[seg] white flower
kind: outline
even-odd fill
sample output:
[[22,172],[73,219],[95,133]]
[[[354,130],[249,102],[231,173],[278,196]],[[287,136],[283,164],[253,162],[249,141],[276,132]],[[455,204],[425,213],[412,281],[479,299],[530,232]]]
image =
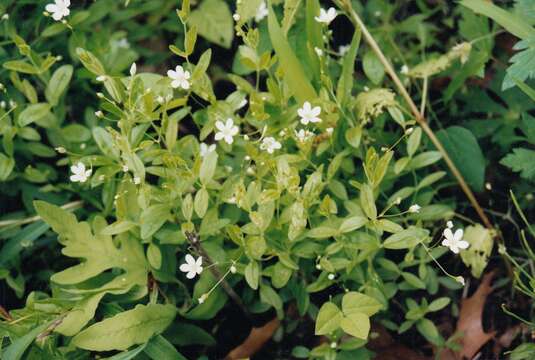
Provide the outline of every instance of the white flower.
[[269,12],[267,7],[265,1],[262,1],[262,2],[258,8],[255,15],[255,21],[258,22],[259,22],[267,16]]
[[303,125],[307,125],[309,122],[313,123],[317,123],[321,122],[321,119],[317,116],[319,116],[321,112],[321,108],[318,106],[312,108],[311,104],[307,101],[303,104],[303,108],[298,109],[297,113],[301,118],[301,120],[300,120]]
[[95,112],[95,116],[99,118],[103,118],[104,116],[103,112],[99,110]]
[[83,183],[87,181],[88,177],[92,174],[92,169],[86,170],[85,166],[82,162],[78,162],[77,164],[71,166],[71,172],[74,174],[70,176],[70,181]]
[[465,284],[465,280],[462,276],[458,276],[454,278],[456,279],[455,280],[464,286]]
[[187,273],[186,276],[189,279],[193,279],[196,275],[200,275],[201,274],[203,270],[202,263],[202,257],[199,257],[196,261],[193,256],[189,254],[188,253],[185,257],[185,259],[186,263],[183,263],[179,268],[181,272]]
[[334,130],[332,127],[328,127],[330,128],[326,128],[326,132],[329,136],[333,134]]
[[332,349],[336,349],[337,347],[337,342],[333,341],[335,342],[331,342],[330,346]]
[[447,221],[446,226],[451,229],[452,227],[453,229],[453,225],[454,226],[452,221]]
[[407,65],[403,65],[400,70],[400,73],[406,75],[409,73],[409,69]]
[[204,143],[201,143],[200,146],[200,156],[203,157],[204,157],[215,150],[216,146],[215,144],[208,145]]
[[299,131],[295,131],[295,135],[300,142],[304,142],[308,140],[313,136],[314,136],[314,133],[307,130],[301,129]]
[[317,47],[314,47],[314,51],[315,51],[318,57],[324,56],[323,55],[323,50]]
[[123,165],[122,167],[122,171],[124,172],[128,172],[129,171],[129,167],[127,165]]
[[414,130],[414,129],[415,128],[411,127],[407,129],[406,129],[405,133],[406,135],[410,135]]
[[137,66],[135,62],[131,64],[131,66],[129,71],[131,76],[134,77],[137,71]]
[[228,144],[233,144],[233,137],[239,133],[239,127],[235,126],[233,120],[229,117],[224,124],[222,121],[216,121],[215,126],[219,131],[215,133],[215,141],[219,141],[223,139]]
[[138,185],[142,182],[141,181],[140,177],[137,177],[137,176],[133,178],[133,180],[134,184]]
[[233,14],[233,18],[237,23],[240,19],[240,15],[238,13],[234,13],[236,14]]
[[189,90],[190,84],[188,80],[190,79],[190,75],[189,71],[184,71],[183,67],[179,65],[178,64],[174,70],[170,70],[169,69],[167,73],[168,77],[172,79],[171,86],[174,88],[179,88],[179,87],[185,90]]
[[281,148],[281,143],[276,140],[272,137],[266,137],[265,139],[264,137],[262,144],[261,143],[260,148],[261,150],[265,150],[270,154],[271,154],[276,150]]
[[106,80],[106,76],[104,75],[100,75],[96,77],[96,80],[100,82],[104,82]]
[[62,154],[66,153],[66,149],[65,148],[60,146],[61,147],[56,147],[55,149],[58,153]]
[[415,205],[411,205],[408,210],[409,213],[419,213],[419,212],[421,208],[418,204],[413,204]]
[[52,14],[52,18],[57,21],[61,20],[64,17],[68,16],[70,13],[69,7],[70,5],[70,0],[55,0],[54,3],[48,4],[46,5],[45,10],[48,12]]
[[326,11],[325,9],[321,8],[320,9],[320,15],[315,17],[315,20],[320,23],[329,24],[336,18],[337,14],[335,8],[331,7]]
[[449,248],[453,253],[458,254],[461,249],[466,249],[469,247],[469,243],[463,239],[464,233],[462,229],[457,229],[454,234],[450,228],[446,228],[443,233],[444,239],[441,244]]
[[229,269],[232,274],[235,274],[237,271],[236,267],[233,265],[231,265],[230,269]]

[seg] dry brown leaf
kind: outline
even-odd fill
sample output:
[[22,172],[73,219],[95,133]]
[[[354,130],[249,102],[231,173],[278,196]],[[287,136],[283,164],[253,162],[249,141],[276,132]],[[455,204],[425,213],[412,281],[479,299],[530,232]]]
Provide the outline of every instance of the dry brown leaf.
[[280,321],[276,318],[274,318],[263,326],[258,328],[252,328],[251,332],[244,342],[229,352],[225,359],[228,360],[234,360],[245,359],[249,358],[261,349],[264,345],[267,342],[271,339],[273,335],[280,325]]
[[475,293],[471,297],[462,299],[459,317],[456,330],[457,333],[463,333],[459,341],[462,347],[459,353],[459,358],[465,358],[472,359],[481,347],[494,337],[496,332],[486,333],[483,328],[482,319],[483,311],[487,297],[492,292],[491,283],[494,273],[492,272],[484,276],[481,283]]

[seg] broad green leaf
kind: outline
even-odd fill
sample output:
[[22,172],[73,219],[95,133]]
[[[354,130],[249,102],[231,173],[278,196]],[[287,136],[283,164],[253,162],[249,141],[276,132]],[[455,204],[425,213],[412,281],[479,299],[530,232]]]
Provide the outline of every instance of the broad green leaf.
[[446,129],[438,131],[436,135],[444,147],[449,156],[461,173],[468,184],[476,191],[482,191],[484,186],[485,178],[485,158],[475,136],[468,130],[462,127],[457,126],[453,126]]
[[135,359],[138,355],[142,353],[145,348],[147,344],[143,344],[129,351],[121,352],[111,357],[108,357],[102,360],[128,360]]
[[225,48],[230,48],[234,36],[233,19],[229,8],[225,1],[221,0],[205,0],[200,3],[200,6],[191,13],[188,20],[191,25],[196,27],[199,35],[216,44]]
[[57,69],[53,74],[46,88],[45,93],[46,98],[51,105],[55,106],[65,91],[71,79],[73,73],[73,69],[72,65],[63,65]]
[[162,255],[161,251],[159,247],[153,243],[150,243],[147,249],[147,259],[149,263],[152,267],[156,269],[160,269],[162,265]]
[[419,289],[425,289],[426,287],[424,282],[419,278],[413,274],[409,272],[402,272],[401,275],[406,282],[412,286]]
[[105,74],[105,70],[102,64],[98,58],[90,52],[82,48],[76,48],[76,52],[84,67],[95,75],[100,76]]
[[474,277],[480,278],[489,260],[494,244],[493,238],[490,230],[479,224],[468,226],[465,230],[463,239],[469,243],[470,245],[468,249],[464,250],[460,253],[461,258],[465,264],[471,268],[471,272]]
[[343,233],[351,232],[360,228],[368,223],[368,218],[367,218],[363,216],[351,216],[353,217],[346,218],[342,223],[340,226],[339,231]]
[[288,282],[292,274],[292,270],[286,266],[281,262],[277,262],[274,266],[273,268],[272,277],[272,283],[275,288],[279,289],[284,287]]
[[422,131],[420,127],[416,127],[413,132],[409,137],[407,141],[407,152],[410,158],[414,155],[418,148],[420,144],[421,139]]
[[364,72],[370,81],[376,85],[379,85],[382,81],[385,74],[385,70],[382,64],[373,51],[369,50],[364,54],[363,61],[363,68]]
[[325,335],[330,333],[334,331],[339,328],[343,317],[343,314],[335,304],[331,302],[325,302],[320,309],[316,319],[315,330],[315,335]]
[[260,276],[260,268],[257,262],[253,260],[246,266],[245,271],[245,277],[246,281],[251,288],[255,290],[258,289],[259,282]]
[[0,181],[5,181],[13,171],[15,164],[15,160],[12,158],[0,153]]
[[268,25],[269,33],[273,47],[278,57],[279,62],[279,66],[283,71],[286,83],[292,93],[300,103],[314,100],[317,96],[315,91],[305,74],[302,66],[292,50],[279,25],[270,2],[269,6]]
[[[285,36],[287,35],[289,30],[294,23],[295,22],[295,18],[300,7],[302,0],[284,0],[284,15],[281,26]],[[255,1],[250,1],[253,2]]]
[[412,248],[427,238],[429,233],[428,230],[423,229],[419,228],[410,228],[394,234],[388,237],[383,243],[383,247],[387,249],[407,249]]
[[211,151],[204,157],[201,164],[200,171],[199,175],[201,183],[206,186],[212,179],[216,170],[218,155],[216,151]]
[[50,113],[51,106],[47,103],[38,103],[36,104],[32,104],[27,107],[19,114],[18,121],[19,126],[23,127],[40,120],[51,114]]
[[93,325],[81,332],[73,338],[72,342],[76,346],[83,349],[95,351],[125,350],[133,345],[146,343],[153,336],[162,333],[174,320],[176,313],[176,308],[172,305],[151,304],[147,305],[137,305],[134,309],[122,312],[110,318],[104,320]]
[[415,157],[410,160],[409,167],[411,169],[417,169],[428,166],[435,163],[441,159],[442,157],[441,153],[438,151],[426,151],[415,156]]
[[425,318],[423,318],[416,322],[416,327],[421,334],[430,342],[435,345],[439,345],[443,341],[438,330],[432,321]]
[[102,153],[109,156],[113,157],[115,159],[119,159],[120,153],[118,148],[114,144],[113,139],[110,133],[101,127],[94,127],[92,130],[92,134],[94,139]]
[[365,314],[356,312],[344,317],[341,321],[340,325],[343,330],[348,334],[360,339],[367,339],[370,329],[370,321],[369,317]]
[[283,303],[281,298],[277,292],[270,286],[262,284],[260,284],[260,289],[259,293],[261,302],[268,304],[272,306],[277,310],[281,310],[283,306]]
[[339,230],[325,226],[321,226],[310,230],[307,234],[307,236],[311,238],[322,239],[331,237],[335,236],[339,234]]
[[481,14],[490,18],[499,24],[512,34],[522,39],[535,35],[535,29],[516,15],[501,8],[491,2],[483,0],[462,0],[460,4],[479,14]]
[[204,187],[200,189],[199,189],[196,194],[194,200],[194,209],[197,215],[201,218],[203,218],[206,213],[208,206],[209,199],[209,195],[206,189]]
[[360,202],[361,206],[365,213],[370,219],[374,220],[377,216],[377,209],[375,204],[375,200],[371,186],[367,184],[362,184],[360,191]]
[[146,239],[150,237],[157,231],[160,229],[170,216],[170,207],[166,204],[157,204],[149,207],[142,212],[140,220],[141,224],[141,235],[142,239]]
[[37,68],[35,66],[24,61],[19,60],[15,60],[13,61],[7,61],[3,63],[3,67],[6,69],[22,73],[29,74],[37,74],[41,71]]
[[65,316],[55,330],[57,332],[67,336],[75,336],[88,322],[94,318],[98,304],[106,293],[104,291],[86,297],[79,301]]
[[342,309],[343,313],[347,316],[354,313],[361,313],[365,314],[369,317],[373,315],[383,308],[382,304],[375,299],[367,295],[356,292],[348,292],[343,296],[342,301]]
[[441,310],[447,306],[451,301],[451,299],[447,297],[444,297],[433,300],[429,305],[428,308],[429,311],[433,312]]

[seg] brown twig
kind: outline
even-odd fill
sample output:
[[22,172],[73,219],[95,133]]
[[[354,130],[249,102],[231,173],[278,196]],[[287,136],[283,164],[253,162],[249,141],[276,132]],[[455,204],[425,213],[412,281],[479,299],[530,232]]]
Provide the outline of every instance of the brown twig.
[[396,86],[400,95],[404,98],[417,122],[430,139],[437,149],[442,155],[447,165],[475,210],[486,227],[490,229],[494,228],[488,217],[486,215],[472,191],[440,142],[428,124],[425,118],[416,105],[390,63],[360,17],[354,10],[349,0],[337,0],[339,7],[346,11],[354,25],[361,29],[363,36],[382,64]]
[[[231,299],[239,306],[246,317],[250,319],[251,317],[249,312],[238,295],[224,278],[219,270],[214,266],[210,266],[210,270],[218,282],[220,282],[224,290]],[[187,239],[191,246],[193,246],[199,254],[211,264],[214,264],[213,260],[209,256],[200,243],[199,237],[196,233],[190,232],[185,233]]]

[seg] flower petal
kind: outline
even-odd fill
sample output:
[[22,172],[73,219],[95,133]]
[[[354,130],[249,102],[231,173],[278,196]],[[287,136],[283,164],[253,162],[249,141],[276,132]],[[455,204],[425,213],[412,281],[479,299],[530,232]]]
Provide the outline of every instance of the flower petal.
[[186,276],[189,279],[193,279],[196,275],[197,273],[195,271],[191,271],[187,273]]
[[195,264],[195,260],[191,254],[187,254],[185,257],[185,259],[186,263],[191,265],[194,264]]
[[444,237],[449,240],[450,240],[450,241],[454,239],[454,236],[450,228],[446,228],[443,233]]
[[462,240],[464,232],[462,229],[457,229],[454,234],[453,236],[454,240],[458,241]]
[[190,270],[190,266],[188,264],[184,263],[182,264],[181,264],[179,268],[181,270],[179,271],[185,272],[189,272]]

